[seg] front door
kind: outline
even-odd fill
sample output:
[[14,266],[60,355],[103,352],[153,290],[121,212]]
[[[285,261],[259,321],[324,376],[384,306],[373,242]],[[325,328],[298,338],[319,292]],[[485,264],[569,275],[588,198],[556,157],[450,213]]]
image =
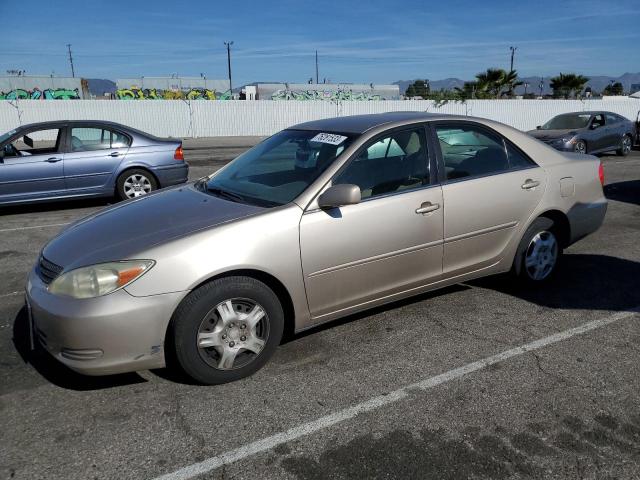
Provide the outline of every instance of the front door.
[[63,169],[64,155],[61,150],[62,133],[65,129],[48,129],[29,132],[13,139],[3,147],[4,156],[0,161],[0,202],[8,202],[50,197],[56,196],[64,193],[65,187]]
[[522,152],[496,132],[478,124],[449,122],[437,122],[435,129],[441,152],[441,164],[444,170],[443,197],[446,206],[444,220],[444,252],[443,269],[446,276],[460,275],[491,266],[500,260],[522,221],[527,220],[543,196],[546,180],[545,172]]
[[381,135],[364,147],[333,180],[332,184],[355,184],[361,188],[362,200],[359,204],[328,210],[312,209],[305,212],[300,223],[300,242],[304,278],[310,310],[313,318],[320,321],[332,314],[386,297],[390,299],[396,294],[418,287],[438,278],[442,272],[442,233],[444,208],[440,186],[432,182],[424,128],[420,126]]
[[74,126],[70,128],[69,152],[65,157],[65,173],[67,190],[100,190],[106,186],[120,163],[128,152],[130,141],[126,135],[97,126]]

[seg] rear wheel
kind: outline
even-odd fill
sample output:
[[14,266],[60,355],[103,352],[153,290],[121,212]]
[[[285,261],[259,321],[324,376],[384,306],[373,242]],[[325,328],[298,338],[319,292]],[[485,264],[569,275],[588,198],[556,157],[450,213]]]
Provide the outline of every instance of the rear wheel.
[[282,337],[284,326],[284,316],[281,304],[273,291],[263,283],[251,277],[237,276],[215,280],[199,288],[190,294],[177,309],[172,322],[175,356],[183,370],[192,378],[203,384],[219,384],[237,380],[249,376],[261,368],[273,354]]
[[123,200],[134,198],[144,195],[158,189],[158,185],[156,180],[152,174],[146,170],[142,169],[131,169],[123,172],[118,178],[116,183],[116,187],[119,198]]
[[625,135],[621,140],[619,148],[615,151],[618,156],[627,156],[631,151],[633,142],[631,136],[627,135]]
[[551,219],[544,217],[540,217],[533,222],[527,230],[524,235],[519,246],[514,263],[513,270],[516,275],[525,282],[537,284],[546,281],[552,276],[556,269],[562,250],[554,223]]
[[578,140],[574,145],[574,151],[577,153],[586,154],[587,152],[587,146],[585,141],[583,140]]

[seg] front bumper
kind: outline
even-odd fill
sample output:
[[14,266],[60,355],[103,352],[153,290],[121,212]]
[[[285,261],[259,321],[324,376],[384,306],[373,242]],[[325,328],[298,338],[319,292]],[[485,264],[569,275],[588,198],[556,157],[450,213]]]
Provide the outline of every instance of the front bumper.
[[152,170],[159,182],[161,188],[179,184],[187,182],[188,178],[189,167],[186,162],[181,162],[175,165],[165,165],[153,167]]
[[173,311],[184,296],[183,292],[141,297],[134,297],[122,289],[105,296],[89,299],[76,299],[51,295],[33,268],[29,275],[25,296],[32,314],[33,337],[59,361],[79,373],[90,375],[104,375],[165,367],[164,342],[167,327]]

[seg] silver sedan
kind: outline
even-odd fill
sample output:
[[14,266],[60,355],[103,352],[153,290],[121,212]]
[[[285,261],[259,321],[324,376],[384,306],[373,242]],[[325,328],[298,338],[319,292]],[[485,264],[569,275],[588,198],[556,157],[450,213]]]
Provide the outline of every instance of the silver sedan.
[[200,383],[215,384],[235,380],[256,372],[272,356],[285,331],[296,332],[363,310],[434,289],[488,275],[507,272],[533,286],[552,277],[563,249],[599,228],[608,206],[602,191],[603,175],[601,162],[593,156],[559,152],[510,127],[483,119],[414,113],[391,113],[321,120],[294,126],[270,137],[216,173],[197,182],[151,194],[104,210],[71,226],[45,246],[27,281],[27,300],[34,337],[58,360],[80,373],[99,375],[176,365]]

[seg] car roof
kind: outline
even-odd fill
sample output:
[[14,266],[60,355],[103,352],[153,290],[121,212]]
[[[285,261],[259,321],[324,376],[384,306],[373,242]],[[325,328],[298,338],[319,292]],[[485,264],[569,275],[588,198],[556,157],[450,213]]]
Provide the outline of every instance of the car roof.
[[372,129],[383,125],[392,124],[400,125],[404,122],[409,123],[414,123],[418,121],[431,121],[441,119],[463,119],[467,120],[471,118],[462,116],[421,112],[391,112],[371,114],[347,116],[317,120],[298,124],[288,128],[298,130],[317,130],[331,132],[337,132],[351,134],[362,134]]
[[580,115],[587,115],[608,114],[612,115],[621,116],[620,115],[614,112],[606,111],[578,111],[574,112],[568,112],[556,115],[558,116],[563,115],[573,115],[571,114]]
[[53,121],[40,122],[22,125],[14,129],[17,132],[51,128],[59,128],[63,126],[70,126],[99,125],[105,127],[123,131],[132,135],[136,135],[144,138],[148,140],[163,140],[153,135],[132,127],[114,122],[102,120],[57,120]]

